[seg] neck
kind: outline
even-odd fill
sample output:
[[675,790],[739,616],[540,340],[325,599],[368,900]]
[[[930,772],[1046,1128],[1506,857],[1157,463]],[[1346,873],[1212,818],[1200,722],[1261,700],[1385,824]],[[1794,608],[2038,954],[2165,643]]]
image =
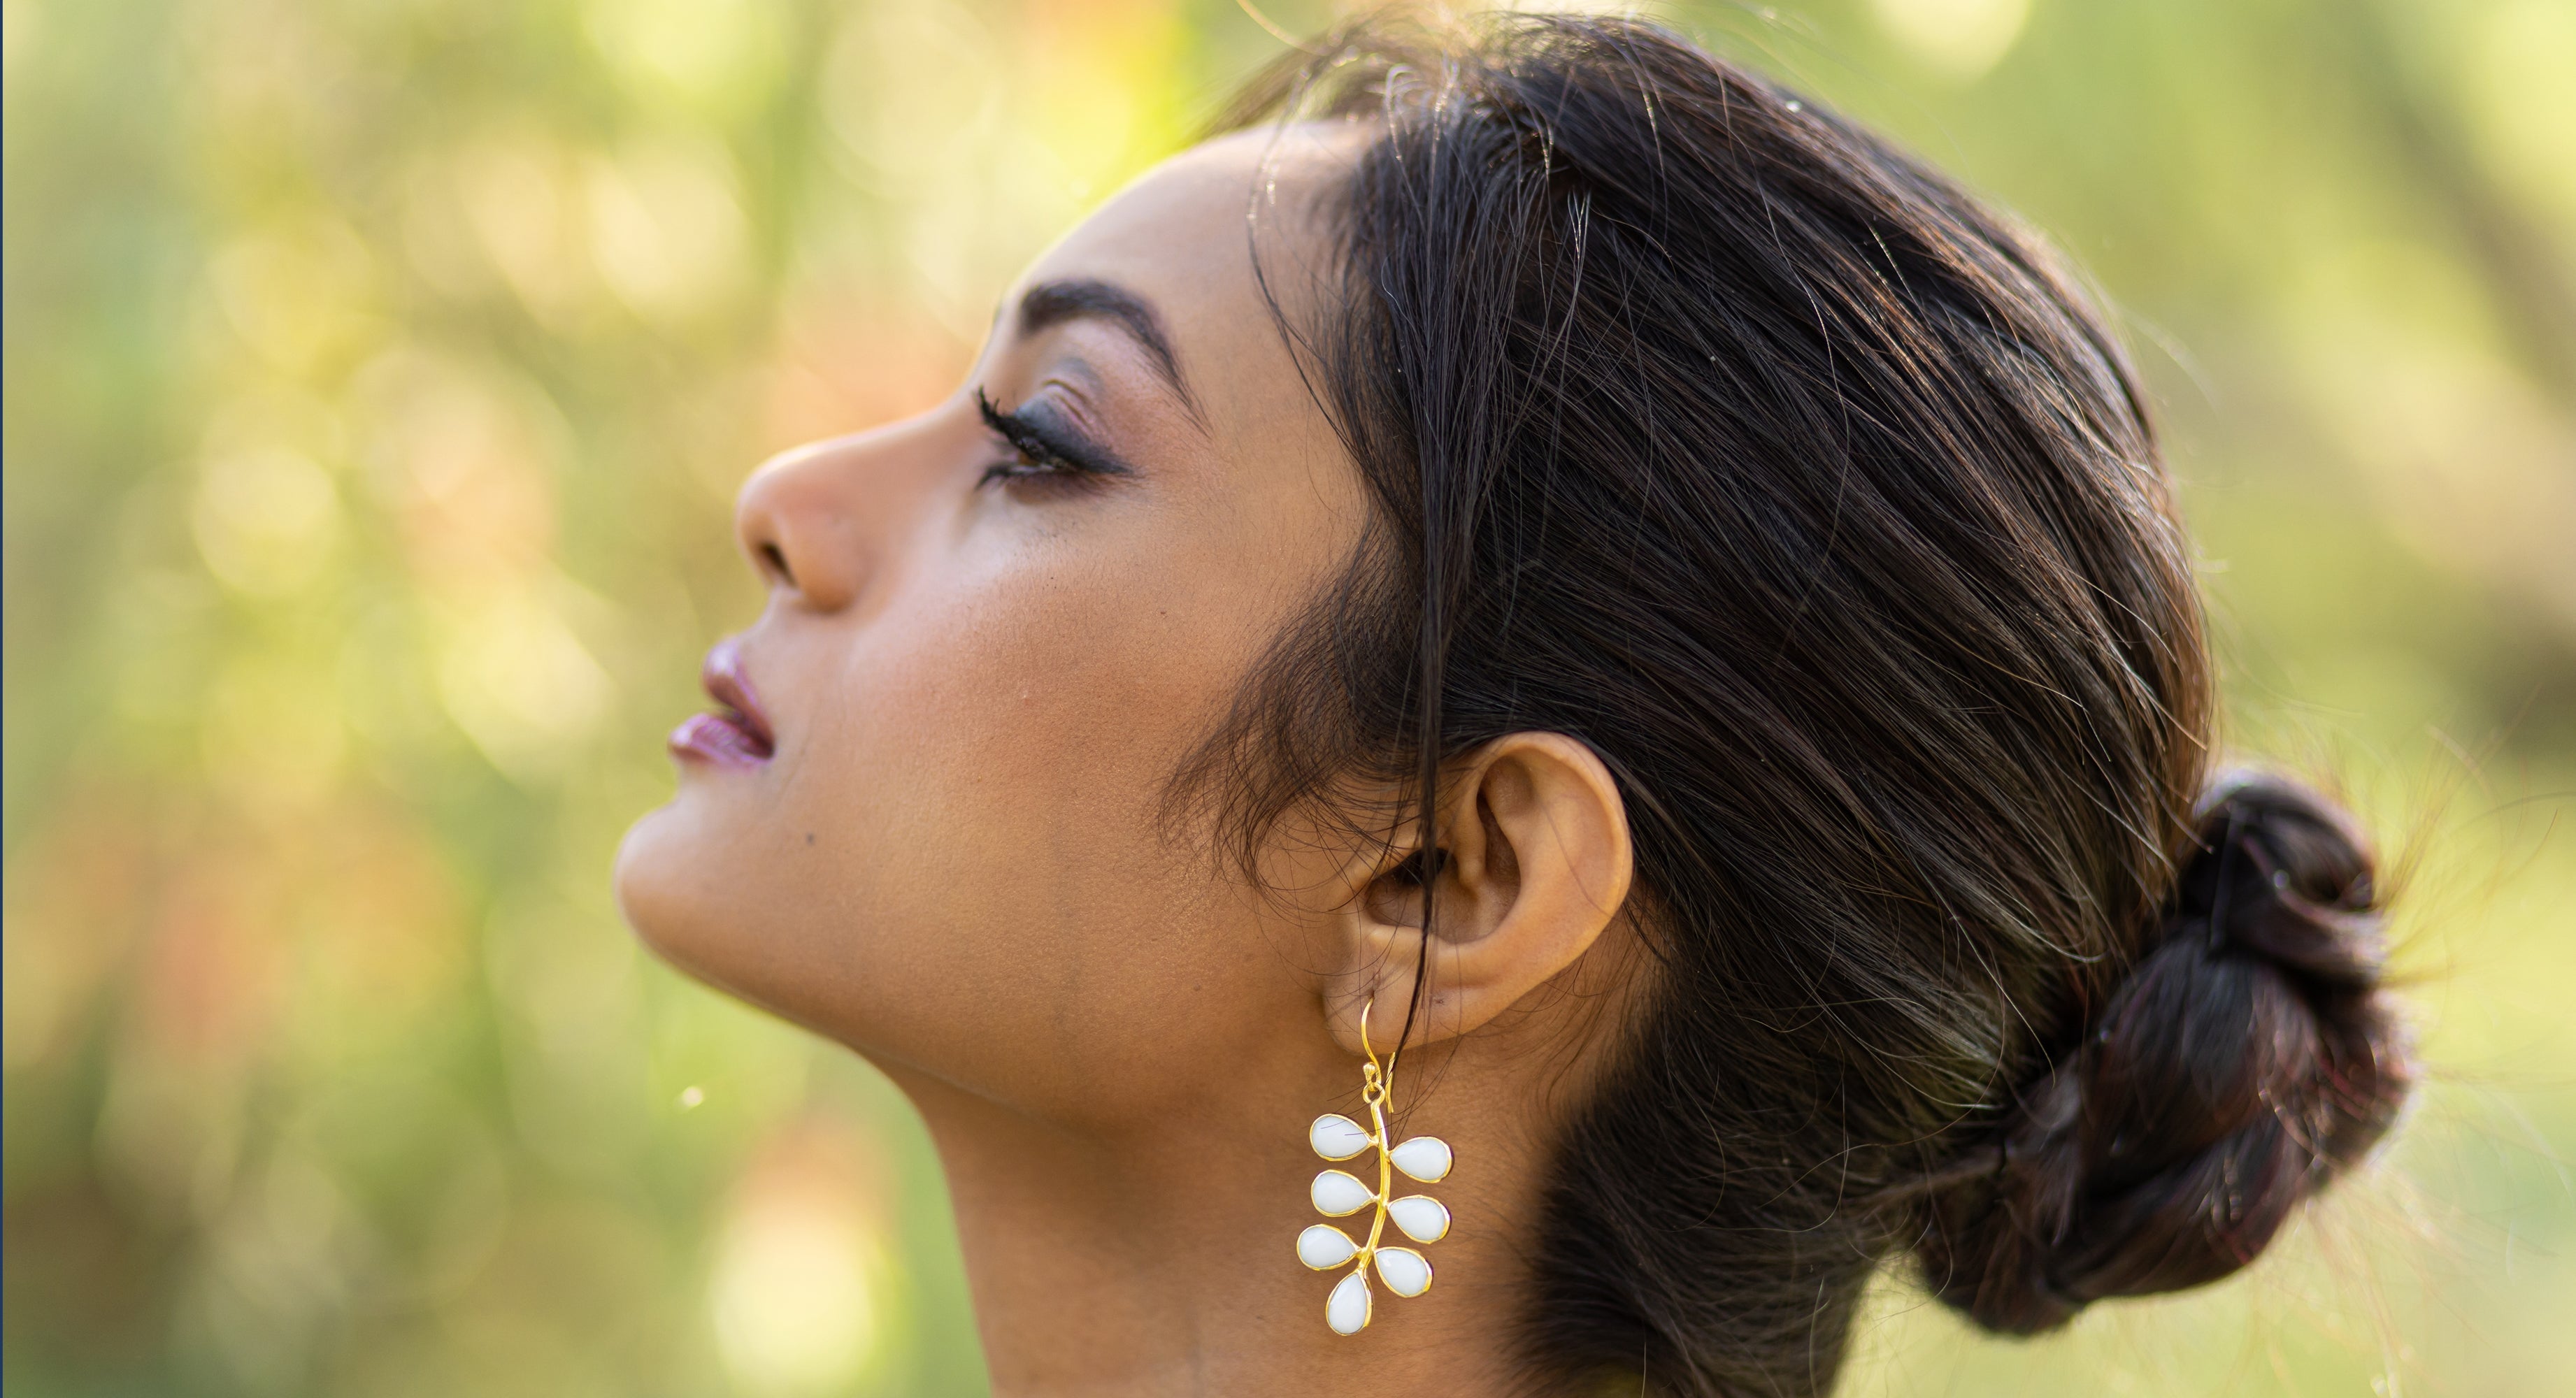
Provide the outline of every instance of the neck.
[[[1150,1120],[1110,1125],[1039,1120],[939,1083],[897,1074],[925,1116],[946,1166],[993,1386],[998,1398],[1073,1398],[1077,1395],[1306,1394],[1322,1391],[1402,1391],[1418,1398],[1499,1392],[1509,1387],[1509,1331],[1525,1298],[1519,1227],[1531,1216],[1536,1143],[1516,1126],[1532,1114],[1470,1107],[1510,1100],[1503,1083],[1478,1083],[1466,1063],[1416,1051],[1393,1101],[1396,1135],[1437,1134],[1454,1146],[1458,1165],[1440,1184],[1418,1187],[1447,1204],[1454,1220],[1448,1236],[1419,1250],[1432,1261],[1438,1282],[1426,1295],[1398,1299],[1373,1277],[1375,1319],[1357,1336],[1336,1335],[1325,1324],[1325,1297],[1348,1268],[1311,1272],[1294,1254],[1299,1230],[1322,1220],[1308,1201],[1309,1182],[1328,1165],[1306,1147],[1307,1124],[1328,1110],[1368,1123],[1355,1066],[1341,1059],[1246,1069],[1204,1100],[1171,1101]],[[1344,1166],[1375,1186],[1373,1155]],[[1338,1222],[1367,1231],[1368,1211]],[[1427,1100],[1407,1095],[1436,1083]]]

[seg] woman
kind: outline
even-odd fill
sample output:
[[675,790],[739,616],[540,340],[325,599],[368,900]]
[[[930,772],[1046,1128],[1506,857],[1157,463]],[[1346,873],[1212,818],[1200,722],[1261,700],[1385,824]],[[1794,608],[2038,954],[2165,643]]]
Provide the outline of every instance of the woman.
[[743,491],[738,532],[772,591],[766,615],[706,667],[718,708],[675,733],[682,791],[629,836],[617,876],[628,916],[679,967],[866,1054],[923,1112],[947,1167],[998,1392],[1813,1394],[1830,1390],[1863,1286],[1891,1258],[1988,1329],[2046,1331],[2092,1300],[2198,1285],[2250,1262],[2293,1208],[2385,1133],[2410,1076],[2379,969],[2370,858],[2344,815],[2288,781],[2212,772],[2212,685],[2188,555],[2131,372],[2099,318],[2039,245],[1873,137],[1646,24],[1515,17],[1444,33],[1352,31],[1254,86],[1225,134],[1149,173],[1039,259],[1009,299],[966,386],[927,414],[772,461]]

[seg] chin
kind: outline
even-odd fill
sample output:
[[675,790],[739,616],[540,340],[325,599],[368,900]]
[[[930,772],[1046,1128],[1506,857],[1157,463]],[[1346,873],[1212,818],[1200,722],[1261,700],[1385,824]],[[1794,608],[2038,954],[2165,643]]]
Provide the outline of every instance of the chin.
[[613,872],[613,890],[623,916],[638,938],[662,959],[695,978],[721,985],[725,983],[721,930],[728,922],[720,895],[724,881],[714,875],[704,842],[693,837],[689,794],[684,788],[679,798],[640,817],[621,841]]
[[811,897],[795,880],[794,860],[783,866],[762,832],[725,819],[707,791],[692,791],[685,780],[679,798],[640,817],[621,841],[613,873],[614,895],[631,930],[659,959],[696,981],[820,1034],[849,1043],[854,1009],[847,982],[823,969],[847,961],[850,924],[837,922],[826,931],[797,915]]

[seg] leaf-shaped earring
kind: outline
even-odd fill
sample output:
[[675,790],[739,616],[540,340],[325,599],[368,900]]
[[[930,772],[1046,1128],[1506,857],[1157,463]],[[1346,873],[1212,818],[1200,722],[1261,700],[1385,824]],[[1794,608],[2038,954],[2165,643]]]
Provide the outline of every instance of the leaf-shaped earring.
[[1449,1145],[1436,1137],[1418,1136],[1390,1145],[1385,1113],[1401,1043],[1381,1067],[1367,1033],[1373,999],[1364,1004],[1360,1029],[1364,1054],[1362,1101],[1371,1115],[1368,1128],[1339,1113],[1320,1116],[1311,1124],[1308,1142],[1317,1155],[1328,1161],[1347,1161],[1374,1147],[1378,1177],[1374,1191],[1360,1178],[1341,1169],[1326,1169],[1312,1182],[1311,1201],[1319,1213],[1340,1218],[1374,1206],[1366,1243],[1359,1243],[1330,1223],[1311,1225],[1297,1238],[1296,1253],[1301,1263],[1318,1272],[1356,1264],[1333,1288],[1326,1306],[1327,1326],[1340,1335],[1356,1334],[1371,1322],[1373,1301],[1367,1274],[1373,1263],[1385,1287],[1400,1297],[1420,1296],[1431,1287],[1431,1263],[1414,1249],[1381,1244],[1389,1221],[1411,1241],[1427,1245],[1446,1236],[1451,1215],[1439,1201],[1421,1193],[1390,1199],[1397,1172],[1423,1183],[1437,1183],[1449,1173],[1454,1159]]

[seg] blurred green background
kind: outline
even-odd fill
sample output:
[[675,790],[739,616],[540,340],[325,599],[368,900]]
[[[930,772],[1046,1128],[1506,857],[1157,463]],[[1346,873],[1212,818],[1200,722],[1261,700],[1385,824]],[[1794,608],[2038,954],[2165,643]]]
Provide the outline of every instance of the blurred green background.
[[[861,1064],[675,978],[629,943],[605,890],[620,830],[670,788],[659,734],[694,706],[698,654],[757,605],[726,532],[731,491],[766,452],[924,406],[952,385],[1019,263],[1123,179],[1172,150],[1277,40],[1227,0],[5,0],[5,1383],[11,1395],[971,1395],[984,1387],[936,1167],[908,1110]],[[2576,244],[2576,0],[1857,0],[1663,13],[1885,128],[2055,233],[2106,290],[2157,394],[2206,562],[2237,746],[2341,777],[2404,869],[2404,953],[2435,1078],[2397,1145],[2245,1276],[2196,1295],[2097,1310],[2035,1345],[1981,1340],[1892,1280],[1862,1338],[1849,1394],[2533,1394],[2576,1390],[2576,1013]],[[1326,12],[1280,0],[1265,15],[1302,33]]]

